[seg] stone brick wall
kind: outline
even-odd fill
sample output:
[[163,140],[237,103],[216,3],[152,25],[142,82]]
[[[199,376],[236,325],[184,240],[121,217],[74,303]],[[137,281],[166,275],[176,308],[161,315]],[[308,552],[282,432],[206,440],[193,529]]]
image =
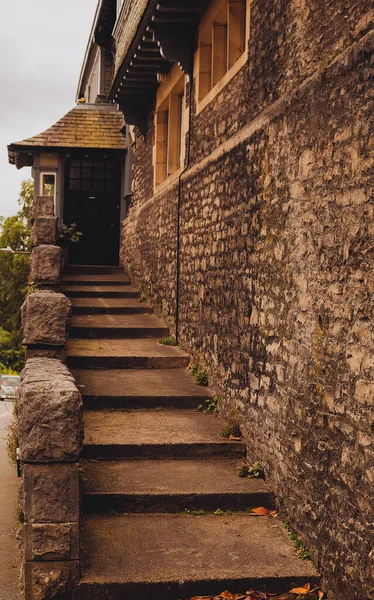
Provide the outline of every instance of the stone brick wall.
[[22,308],[22,319],[27,361],[21,376],[21,382],[17,395],[19,437],[18,441],[22,475],[20,507],[23,523],[20,539],[23,555],[21,579],[21,589],[25,600],[45,600],[53,598],[75,599],[79,576],[79,459],[83,440],[82,401],[73,377],[63,362],[65,358],[65,347],[71,315],[71,302],[60,292],[61,276],[61,249],[56,244],[56,219],[53,212],[53,198],[37,196],[33,204],[33,248],[31,256],[30,291]]
[[[181,212],[180,340],[206,368],[226,414],[235,413],[247,442],[249,461],[263,461],[268,479],[277,496],[281,512],[310,549],[332,600],[365,600],[374,598],[374,567],[372,541],[374,462],[374,366],[373,309],[374,275],[373,82],[374,14],[367,2],[278,1],[252,4],[250,61],[207,108],[193,119],[191,166],[182,179]],[[143,286],[159,312],[174,326],[175,301],[177,184],[173,184],[154,197],[152,187],[153,114],[146,138],[138,138],[134,146],[134,200],[123,228],[122,261],[138,285]]]

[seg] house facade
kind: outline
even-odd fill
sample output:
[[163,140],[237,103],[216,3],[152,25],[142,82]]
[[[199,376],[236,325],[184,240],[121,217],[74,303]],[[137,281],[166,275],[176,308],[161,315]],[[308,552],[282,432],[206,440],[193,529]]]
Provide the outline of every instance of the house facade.
[[[251,462],[261,461],[277,499],[280,512],[307,545],[333,600],[374,599],[373,540],[374,424],[373,233],[373,82],[374,14],[370,0],[116,0],[100,0],[83,65],[76,98],[87,100],[76,111],[104,110],[122,115],[128,128],[126,173],[132,172],[132,186],[122,184],[120,263],[173,330],[175,337],[205,370],[229,421],[239,422]],[[10,148],[16,158],[24,149],[21,143]],[[70,168],[87,169],[83,162]],[[125,155],[118,156],[123,169]]]

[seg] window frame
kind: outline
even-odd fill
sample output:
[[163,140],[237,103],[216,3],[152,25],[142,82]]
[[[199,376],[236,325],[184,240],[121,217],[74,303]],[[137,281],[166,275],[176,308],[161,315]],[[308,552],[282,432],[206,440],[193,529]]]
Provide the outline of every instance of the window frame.
[[[195,55],[194,68],[196,115],[200,113],[223,89],[247,62],[250,32],[250,12],[252,0],[213,0],[200,23],[198,35],[198,47]],[[235,5],[243,7],[245,17],[244,32],[239,32],[240,19],[233,9]],[[239,36],[239,48],[235,46],[235,41]],[[216,46],[220,51],[215,53],[214,45],[216,39]],[[224,38],[223,54],[222,51],[222,42]],[[243,49],[240,47],[243,41]],[[244,33],[244,41],[242,37]]]
[[186,137],[188,129],[188,107],[186,107],[186,88],[187,78],[176,63],[164,78],[157,91],[155,117],[154,115],[155,138],[153,152],[154,182],[154,189],[158,190],[168,184],[181,172],[184,167],[186,151]]
[[[43,180],[44,176],[53,176],[54,178],[54,192],[53,196],[54,204],[56,204],[57,181],[57,171],[49,171],[41,170],[40,173],[39,186],[40,184],[40,195],[46,195],[48,196],[50,194],[44,194],[44,187]],[[46,184],[49,185],[51,184]]]

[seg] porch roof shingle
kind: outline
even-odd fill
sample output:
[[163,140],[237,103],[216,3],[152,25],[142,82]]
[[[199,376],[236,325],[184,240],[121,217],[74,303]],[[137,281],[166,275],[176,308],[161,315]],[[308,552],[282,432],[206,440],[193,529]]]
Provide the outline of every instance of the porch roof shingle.
[[9,162],[20,168],[33,165],[33,150],[47,148],[69,148],[119,150],[126,150],[126,140],[122,131],[124,126],[124,120],[122,112],[118,111],[114,105],[87,105],[83,104],[72,109],[56,123],[43,132],[22,141],[11,143],[8,147],[8,154]]

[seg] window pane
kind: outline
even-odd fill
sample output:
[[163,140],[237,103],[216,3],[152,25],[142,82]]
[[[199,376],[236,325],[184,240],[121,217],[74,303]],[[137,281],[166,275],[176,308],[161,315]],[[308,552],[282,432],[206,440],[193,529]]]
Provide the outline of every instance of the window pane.
[[70,177],[73,178],[80,178],[80,168],[71,168],[70,171]]
[[80,190],[80,179],[71,179],[70,182],[70,190],[72,190],[76,191]]

